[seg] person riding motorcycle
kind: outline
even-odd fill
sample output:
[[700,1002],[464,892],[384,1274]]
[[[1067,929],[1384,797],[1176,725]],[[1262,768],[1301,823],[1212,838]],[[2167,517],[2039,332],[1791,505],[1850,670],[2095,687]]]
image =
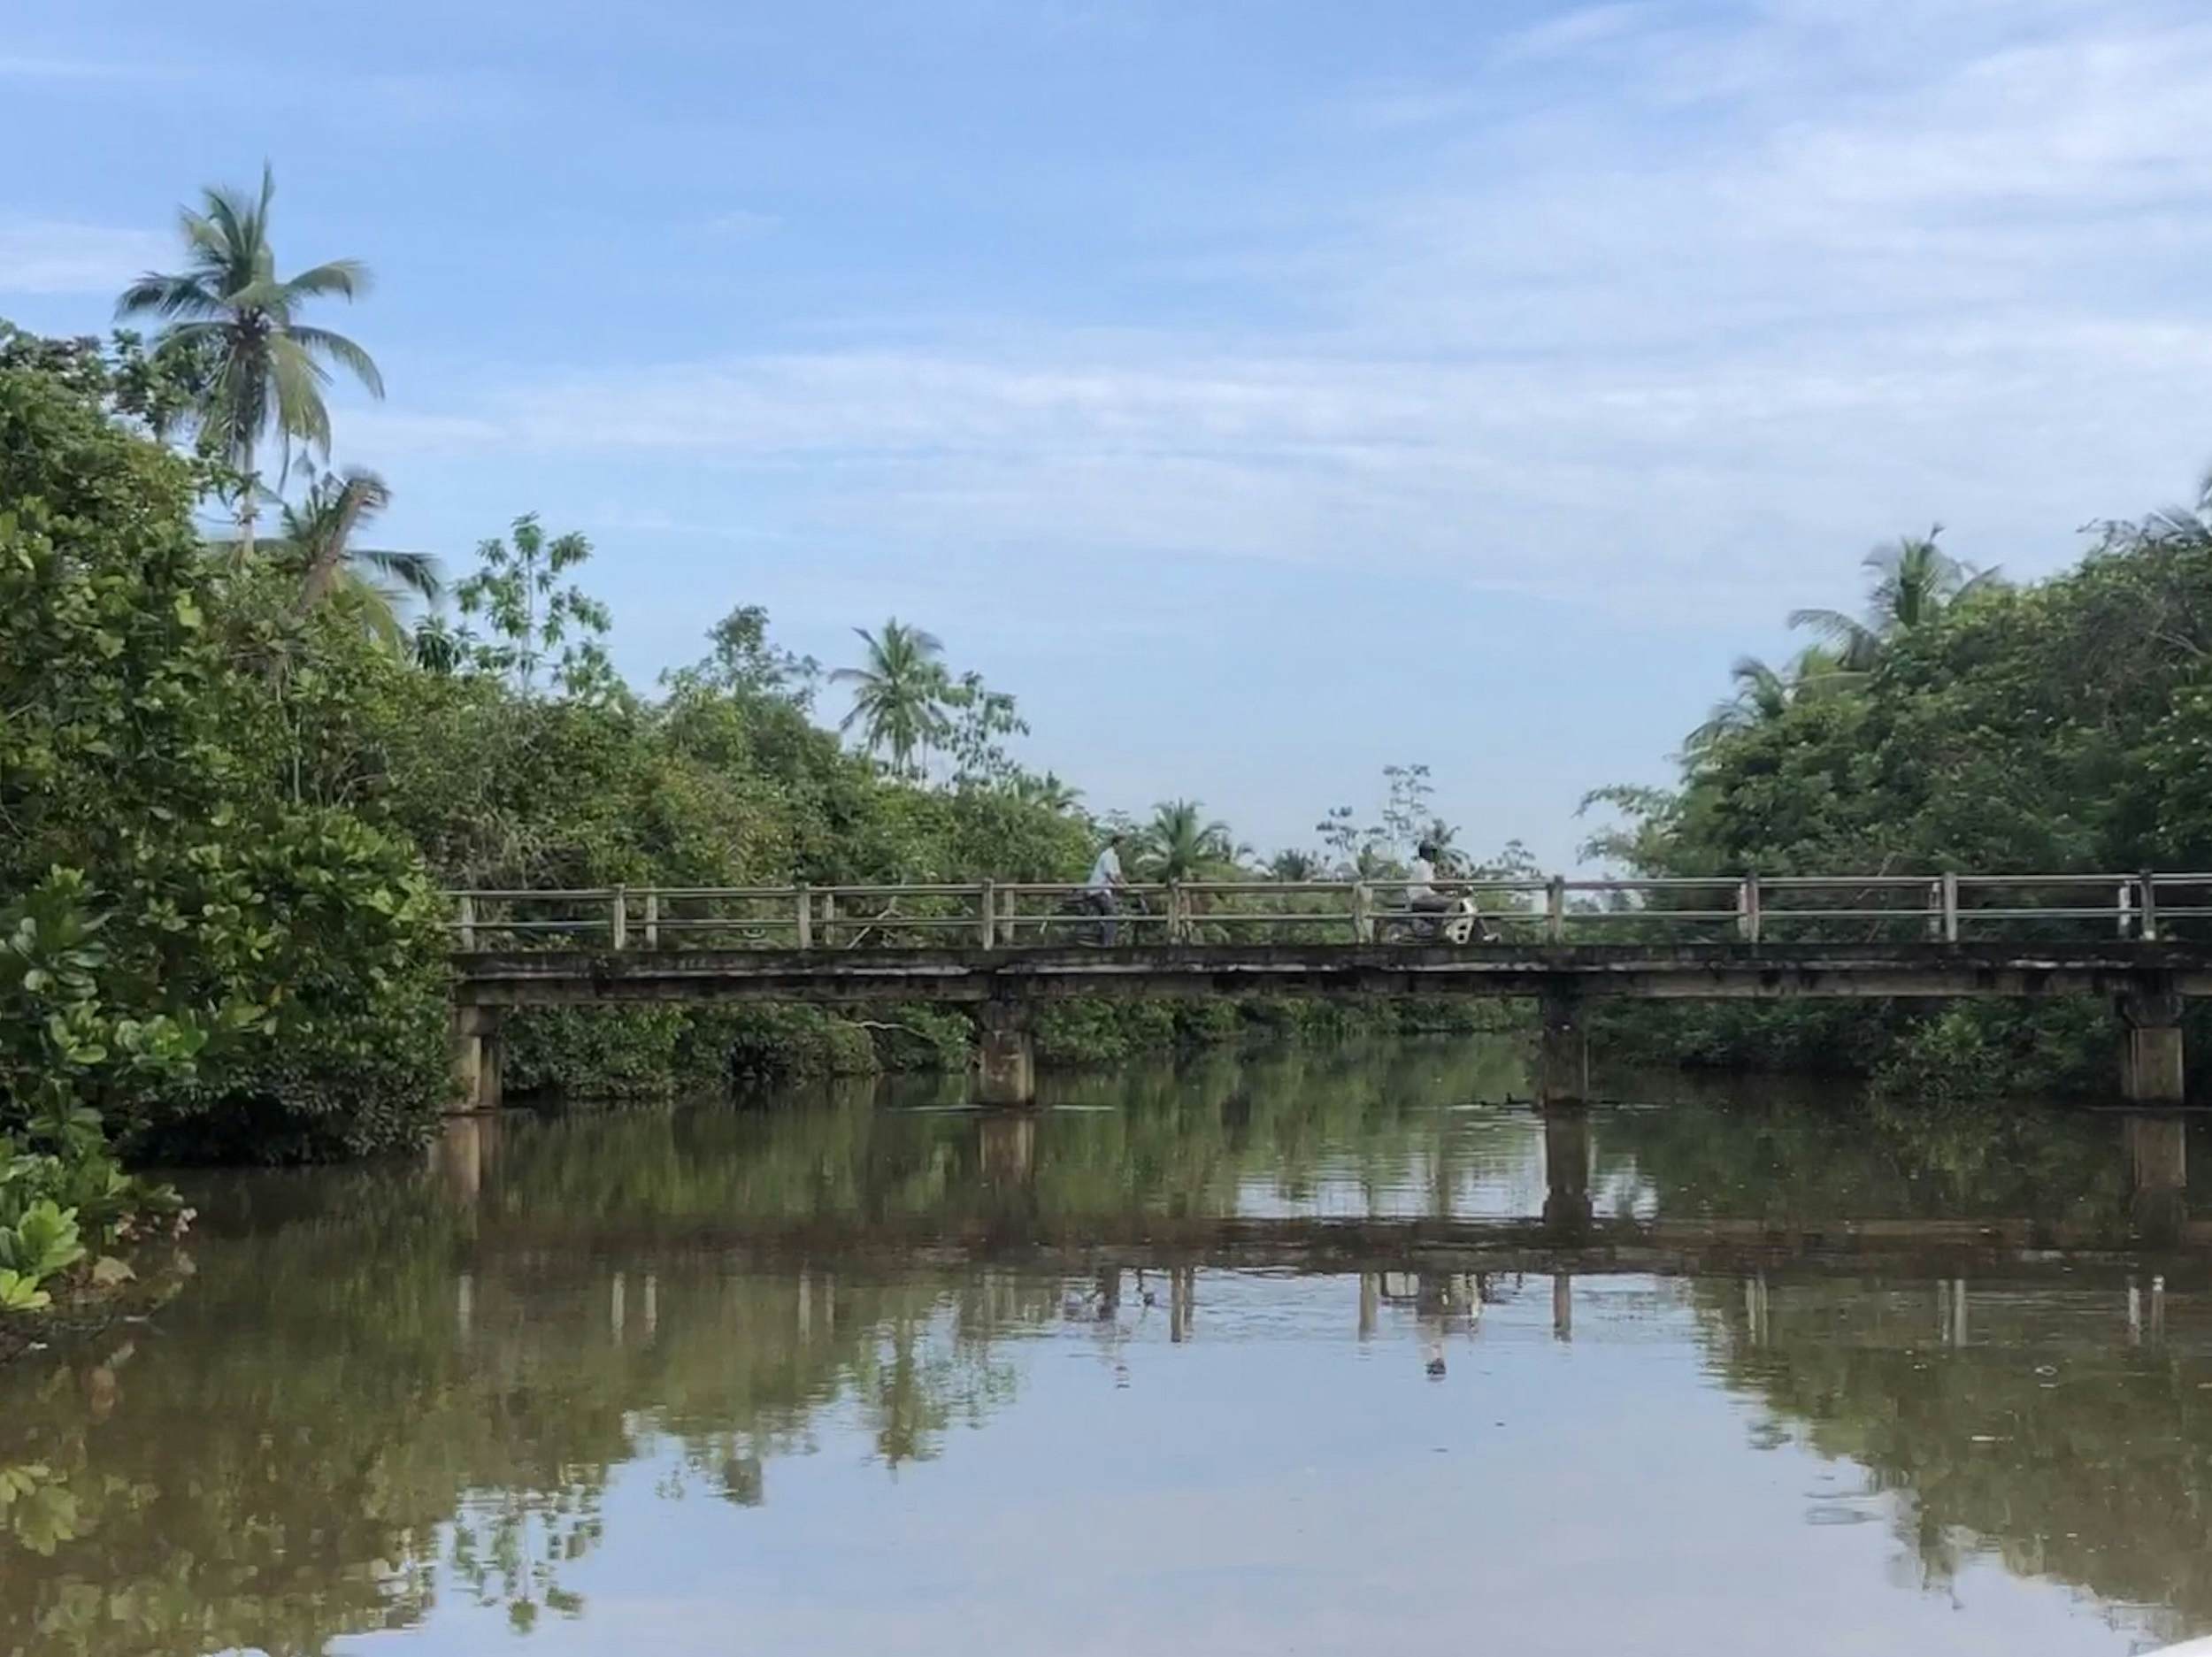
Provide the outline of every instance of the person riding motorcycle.
[[1441,855],[1440,849],[1432,840],[1424,840],[1417,848],[1405,894],[1407,909],[1417,913],[1431,914],[1453,912],[1457,901],[1436,891],[1433,883],[1437,877],[1437,866]]

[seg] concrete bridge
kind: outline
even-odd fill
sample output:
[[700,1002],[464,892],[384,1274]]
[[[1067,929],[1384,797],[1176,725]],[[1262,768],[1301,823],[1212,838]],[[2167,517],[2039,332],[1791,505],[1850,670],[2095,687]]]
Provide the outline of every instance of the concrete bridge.
[[1402,903],[1404,882],[1194,883],[1131,888],[1113,920],[1072,912],[1084,894],[1065,885],[986,882],[962,886],[468,892],[454,894],[456,1068],[465,1109],[499,1101],[499,1028],[507,1011],[535,1006],[780,1001],[854,1007],[896,1001],[947,1001],[973,1008],[980,1028],[979,1102],[1022,1105],[1035,1097],[1029,1014],[1038,1004],[1071,997],[1402,996],[1530,999],[1541,1008],[1536,1088],[1546,1102],[1575,1103],[1588,1096],[1588,1009],[1603,1000],[2093,996],[2114,1007],[2120,1027],[2119,1097],[2139,1104],[2179,1103],[2185,1090],[2179,1012],[2185,998],[2212,995],[2212,875],[1871,876],[1694,880],[1497,880],[1453,884],[1463,943],[1423,933]]

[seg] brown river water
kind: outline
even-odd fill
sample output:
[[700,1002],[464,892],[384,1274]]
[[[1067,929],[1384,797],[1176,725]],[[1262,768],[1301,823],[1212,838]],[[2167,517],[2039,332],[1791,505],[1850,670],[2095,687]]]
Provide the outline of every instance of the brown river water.
[[690,1108],[461,1122],[420,1164],[186,1178],[200,1209],[188,1286],[154,1316],[0,1368],[0,1653],[1263,1653],[1489,1650],[1518,1653],[2125,1653],[2212,1630],[2212,1230],[2190,1222],[2185,1123],[2019,1108],[1934,1121],[1750,1081],[1612,1078],[1618,1104],[1546,1126],[1509,1047],[1440,1041],[1049,1078],[1033,1116],[972,1113],[947,1088],[864,1088]]

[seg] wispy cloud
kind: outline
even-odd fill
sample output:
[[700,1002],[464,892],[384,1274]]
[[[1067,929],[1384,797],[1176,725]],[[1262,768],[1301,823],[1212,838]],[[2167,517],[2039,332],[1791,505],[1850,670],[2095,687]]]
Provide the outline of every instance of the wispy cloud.
[[1651,19],[1656,8],[1642,0],[1625,0],[1617,4],[1601,4],[1581,7],[1506,35],[1498,45],[1494,59],[1500,64],[1517,65],[1573,56],[1624,38]]
[[477,416],[408,429],[381,415],[357,434],[373,443],[464,445],[554,456],[664,456],[736,479],[772,477],[801,520],[856,537],[1025,548],[1043,565],[1100,548],[1156,556],[1196,553],[1363,571],[1386,579],[1419,570],[1481,586],[1672,617],[1688,612],[1763,617],[1795,602],[1809,548],[1847,571],[1849,555],[1910,517],[1942,510],[1968,533],[2035,523],[2055,556],[2070,524],[2135,503],[2071,494],[2080,480],[2140,467],[2139,408],[2212,432],[2212,328],[2078,322],[2011,311],[1975,328],[1897,322],[1812,349],[1801,341],[1746,347],[1725,357],[1574,362],[1550,356],[1439,363],[1340,355],[1199,357],[1176,338],[1032,340],[1018,358],[854,350],[575,376],[500,394]]
[[125,61],[44,56],[0,51],[0,80],[61,81],[129,81],[164,78],[179,72],[173,68]]
[[172,250],[166,239],[151,232],[58,221],[0,219],[0,293],[55,295],[112,294]]
[[775,213],[742,208],[733,208],[711,213],[700,221],[700,228],[710,235],[733,240],[752,239],[771,234],[781,227],[783,219]]

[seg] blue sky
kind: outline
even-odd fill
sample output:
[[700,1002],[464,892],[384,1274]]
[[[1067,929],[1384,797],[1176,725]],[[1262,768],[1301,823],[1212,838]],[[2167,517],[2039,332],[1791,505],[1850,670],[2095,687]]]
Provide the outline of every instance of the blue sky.
[[1100,809],[1192,794],[1263,847],[1302,842],[1329,804],[1372,800],[1386,762],[1425,761],[1471,847],[1521,836],[1553,864],[1572,855],[1582,792],[1609,780],[1659,780],[1740,650],[1784,655],[1791,607],[1855,603],[1865,549],[1939,519],[1957,555],[2032,577],[2078,555],[2080,525],[2183,495],[2212,454],[2212,13],[2162,0],[1666,0],[1588,6],[1221,0],[909,0],[898,5],[388,2],[326,14],[242,0],[217,27],[174,7],[12,0],[0,36],[0,148],[20,158],[0,182],[0,315],[52,332],[97,329],[127,276],[174,261],[173,212],[199,185],[277,168],[280,262],[361,256],[380,279],[365,303],[328,317],[373,349],[392,395],[338,408],[336,461],[380,469],[396,492],[386,539],[449,559],[526,509],[592,536],[620,664],[644,685],[736,602],[766,603],[784,640],[834,664],[852,658],[850,628],[896,614],[942,634],[952,660],[1018,694],[1037,730],[1028,753],[1077,779]]

